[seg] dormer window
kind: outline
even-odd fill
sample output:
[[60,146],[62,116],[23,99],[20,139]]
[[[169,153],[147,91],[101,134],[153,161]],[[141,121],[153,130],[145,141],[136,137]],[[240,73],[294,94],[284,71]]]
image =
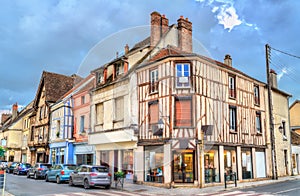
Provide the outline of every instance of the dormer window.
[[98,72],[97,75],[97,84],[101,84],[104,83],[104,78],[103,73]]
[[190,87],[190,80],[191,76],[190,69],[190,64],[188,63],[177,63],[176,66],[176,87],[179,88]]
[[116,65],[116,74],[117,76],[123,74],[124,72],[124,64],[122,63],[120,63]]

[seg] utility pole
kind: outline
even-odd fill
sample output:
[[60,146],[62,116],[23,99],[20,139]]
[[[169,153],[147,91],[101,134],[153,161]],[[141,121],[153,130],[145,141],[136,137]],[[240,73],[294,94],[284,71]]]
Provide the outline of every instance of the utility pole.
[[266,55],[266,63],[267,79],[268,97],[268,101],[269,117],[270,127],[271,145],[272,163],[272,175],[273,173],[272,179],[276,180],[278,179],[277,170],[276,152],[275,145],[275,139],[274,128],[274,124],[273,120],[274,120],[273,116],[272,97],[272,89],[270,78],[269,58],[270,48],[268,44],[265,45]]

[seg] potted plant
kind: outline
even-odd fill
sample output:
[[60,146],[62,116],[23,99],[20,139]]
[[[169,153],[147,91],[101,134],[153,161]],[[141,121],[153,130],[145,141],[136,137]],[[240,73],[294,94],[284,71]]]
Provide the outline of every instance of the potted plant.
[[117,180],[119,179],[117,178],[124,178],[125,177],[125,173],[122,171],[117,171],[119,172],[115,172],[114,177],[115,182]]

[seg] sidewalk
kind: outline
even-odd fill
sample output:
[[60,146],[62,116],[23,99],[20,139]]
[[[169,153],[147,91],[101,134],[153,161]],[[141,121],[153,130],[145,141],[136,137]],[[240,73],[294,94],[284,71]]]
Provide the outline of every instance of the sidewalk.
[[[236,188],[234,184],[231,184],[227,185],[227,189],[225,189],[224,185],[214,186],[202,188],[188,187],[183,187],[171,188],[171,189],[152,186],[135,184],[132,183],[127,181],[124,184],[123,191],[125,191],[135,193],[141,193],[157,195],[188,195],[197,194],[214,193],[226,190],[241,189],[248,187],[258,186],[263,185],[291,180],[300,179],[300,175],[296,176],[279,177],[278,180],[274,180],[270,179],[257,181],[245,182],[237,183],[237,187]],[[114,189],[114,182],[112,185],[112,189]],[[116,189],[121,190],[121,186]]]

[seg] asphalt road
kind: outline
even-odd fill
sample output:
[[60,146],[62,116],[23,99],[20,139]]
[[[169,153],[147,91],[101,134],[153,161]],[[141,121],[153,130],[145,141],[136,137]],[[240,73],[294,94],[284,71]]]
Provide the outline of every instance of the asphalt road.
[[291,181],[287,181],[278,183],[274,183],[266,185],[249,188],[242,189],[243,192],[252,191],[256,192],[257,193],[268,193],[274,195],[296,196],[299,196],[300,194],[300,180],[289,180]]

